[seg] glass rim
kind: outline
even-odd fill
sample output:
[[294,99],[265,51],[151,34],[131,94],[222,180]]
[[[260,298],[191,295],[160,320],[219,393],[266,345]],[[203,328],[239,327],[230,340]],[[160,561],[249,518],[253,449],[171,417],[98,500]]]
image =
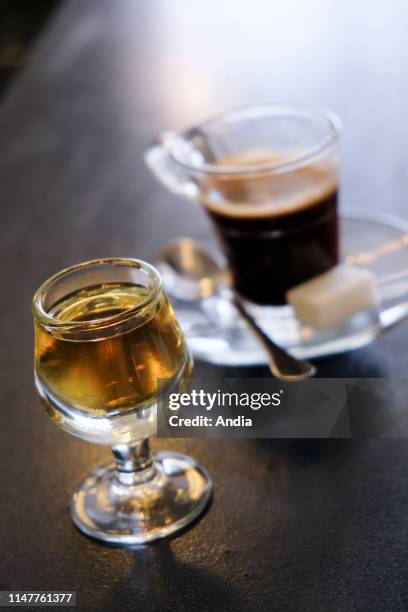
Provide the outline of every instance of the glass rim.
[[[276,103],[276,104],[249,106],[239,108],[217,114],[197,125],[180,132],[173,132],[168,143],[168,152],[172,160],[188,171],[218,175],[227,174],[243,174],[247,175],[267,172],[274,173],[283,173],[307,165],[334,147],[340,138],[342,127],[341,121],[337,114],[330,110],[317,105]],[[328,130],[326,137],[317,144],[306,151],[285,161],[247,166],[233,166],[205,163],[199,166],[188,163],[180,159],[173,149],[172,144],[177,137],[182,136],[188,138],[188,134],[193,130],[203,128],[221,120],[232,122],[242,118],[268,116],[275,116],[302,117],[312,119],[322,120],[326,123]]]
[[[110,257],[89,260],[70,266],[59,271],[51,276],[41,284],[34,294],[32,304],[32,309],[34,317],[40,324],[49,328],[75,330],[92,330],[105,328],[125,321],[134,316],[142,313],[155,299],[159,294],[162,288],[162,282],[160,274],[156,268],[143,260],[132,258]],[[110,264],[114,266],[126,266],[144,270],[153,280],[153,285],[146,298],[136,305],[121,312],[106,317],[84,321],[66,320],[63,321],[49,314],[44,307],[44,301],[48,291],[53,283],[76,271],[84,270],[93,266],[102,265]]]

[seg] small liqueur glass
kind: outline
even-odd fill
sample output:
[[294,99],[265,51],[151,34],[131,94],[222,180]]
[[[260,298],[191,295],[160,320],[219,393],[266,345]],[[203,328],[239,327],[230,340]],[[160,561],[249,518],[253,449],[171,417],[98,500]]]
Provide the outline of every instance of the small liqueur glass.
[[35,329],[35,385],[46,411],[62,429],[86,441],[110,445],[116,462],[94,471],[76,490],[71,503],[71,514],[75,525],[89,536],[117,545],[134,545],[146,543],[172,534],[184,528],[203,512],[211,497],[212,483],[207,471],[192,458],[175,452],[149,453],[148,438],[157,431],[158,379],[165,380],[165,385],[160,384],[161,393],[179,389],[191,374],[192,362],[181,330],[163,288],[159,274],[151,265],[135,259],[111,258],[85,262],[61,271],[42,284],[35,294],[33,301]]

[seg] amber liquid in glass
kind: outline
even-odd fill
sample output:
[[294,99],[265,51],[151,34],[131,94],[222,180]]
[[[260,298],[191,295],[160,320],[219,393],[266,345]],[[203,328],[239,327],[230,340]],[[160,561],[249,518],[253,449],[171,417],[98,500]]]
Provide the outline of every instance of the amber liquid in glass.
[[83,289],[68,296],[53,306],[50,314],[62,322],[95,322],[96,328],[100,323],[101,337],[93,331],[89,339],[83,339],[78,331],[66,330],[49,332],[37,323],[36,328],[36,370],[39,380],[60,403],[96,416],[101,416],[145,407],[154,402],[157,392],[157,378],[172,378],[187,366],[188,356],[183,335],[168,300],[163,294],[154,303],[143,308],[143,316],[132,316],[118,327],[107,325],[109,316],[120,314],[145,302],[150,290],[143,287],[124,283],[116,284],[110,283]]

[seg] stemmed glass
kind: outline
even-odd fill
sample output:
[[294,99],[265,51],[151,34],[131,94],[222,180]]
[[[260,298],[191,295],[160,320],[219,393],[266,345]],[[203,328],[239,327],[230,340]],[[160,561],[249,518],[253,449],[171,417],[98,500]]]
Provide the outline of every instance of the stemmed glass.
[[149,453],[148,437],[156,432],[158,392],[158,379],[167,379],[161,391],[177,390],[191,373],[192,363],[183,335],[163,288],[158,272],[150,264],[134,259],[113,258],[89,261],[61,271],[46,281],[35,293],[33,304],[35,327],[35,385],[47,412],[58,425],[71,434],[91,442],[110,445],[116,462],[96,470],[77,488],[71,503],[72,518],[77,527],[90,536],[107,542],[126,545],[141,544],[170,535],[192,522],[205,508],[210,498],[212,486],[208,472],[192,458],[175,452]]

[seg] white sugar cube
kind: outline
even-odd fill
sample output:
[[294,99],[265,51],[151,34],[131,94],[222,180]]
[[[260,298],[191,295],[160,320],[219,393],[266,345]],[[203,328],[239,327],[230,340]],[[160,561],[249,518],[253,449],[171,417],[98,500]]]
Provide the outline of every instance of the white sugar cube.
[[293,307],[298,318],[304,323],[317,328],[325,328],[338,325],[353,314],[374,306],[377,301],[375,283],[373,274],[369,271],[344,265],[339,265],[328,271],[288,291],[286,296],[288,301]]

